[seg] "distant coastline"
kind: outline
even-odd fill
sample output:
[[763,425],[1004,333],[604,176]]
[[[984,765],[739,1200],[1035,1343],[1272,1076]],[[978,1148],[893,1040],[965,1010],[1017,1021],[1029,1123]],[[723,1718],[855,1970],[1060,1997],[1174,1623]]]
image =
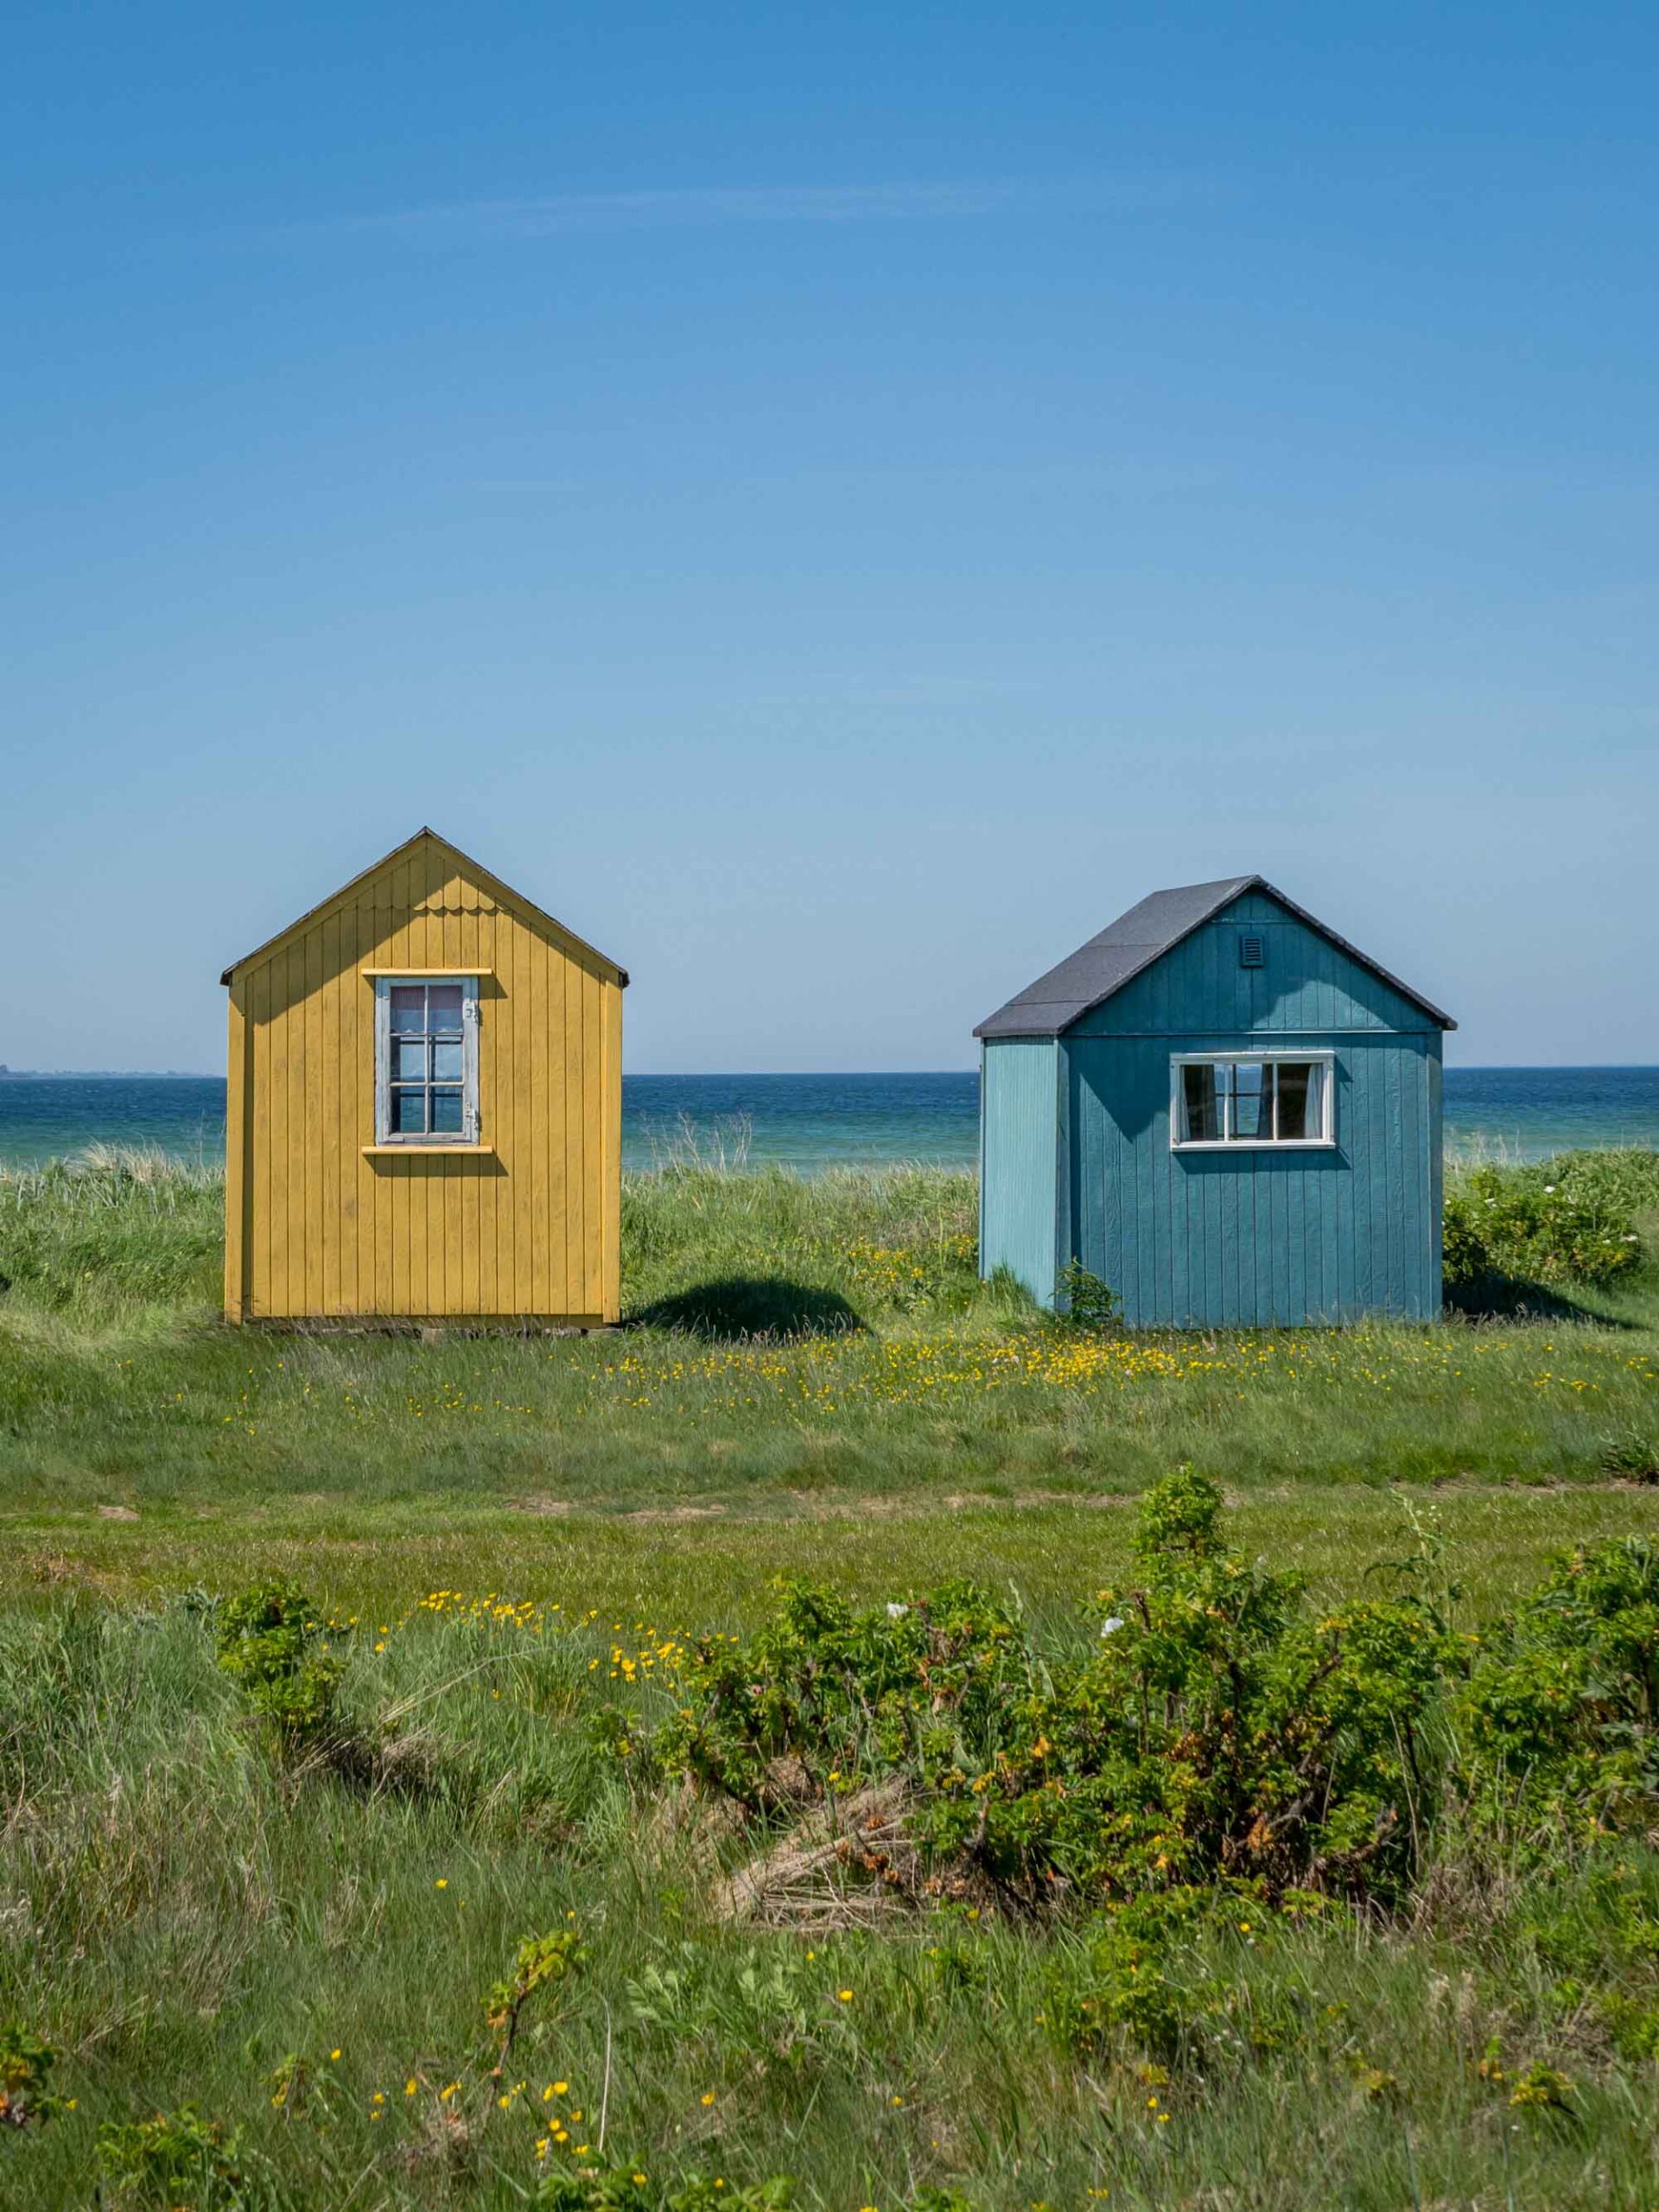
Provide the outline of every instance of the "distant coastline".
[[187,1071],[169,1070],[57,1070],[14,1069],[0,1064],[0,1081],[73,1081],[85,1080],[124,1081],[200,1081],[218,1079]]
[[[653,1083],[814,1083],[847,1081],[929,1080],[977,1077],[972,1066],[961,1069],[913,1071],[808,1071],[690,1073],[669,1071],[631,1074],[626,1080]],[[1446,1069],[1448,1077],[1510,1075],[1586,1076],[1622,1075],[1659,1077],[1659,1063],[1580,1063],[1510,1064],[1465,1064]],[[154,1081],[224,1082],[222,1077],[194,1071],[128,1069],[13,1069],[0,1063],[0,1079],[67,1081]]]

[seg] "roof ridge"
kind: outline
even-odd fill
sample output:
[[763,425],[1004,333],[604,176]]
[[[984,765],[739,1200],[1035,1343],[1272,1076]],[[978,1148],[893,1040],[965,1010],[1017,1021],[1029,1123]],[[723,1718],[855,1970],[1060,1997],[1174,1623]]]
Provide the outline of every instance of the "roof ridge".
[[[975,1037],[1058,1037],[1111,997],[1247,892],[1257,889],[1448,1030],[1457,1027],[1452,1018],[1289,897],[1258,872],[1195,884],[1171,886],[1150,892],[975,1028]],[[1164,926],[1142,936],[1130,925],[1162,902],[1169,911],[1159,917]]]
[[427,823],[325,896],[221,972],[220,983],[228,986],[236,972],[267,955],[292,936],[316,920],[359,886],[427,839],[442,847],[487,886],[557,931],[571,945],[613,969],[623,988],[628,984],[627,970],[547,912]]

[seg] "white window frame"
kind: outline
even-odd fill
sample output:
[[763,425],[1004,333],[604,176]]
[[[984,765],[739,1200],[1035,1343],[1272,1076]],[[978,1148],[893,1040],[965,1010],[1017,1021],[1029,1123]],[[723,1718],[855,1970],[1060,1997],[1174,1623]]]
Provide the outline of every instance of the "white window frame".
[[[1256,1149],[1277,1152],[1335,1148],[1336,1142],[1336,1095],[1335,1056],[1333,1051],[1306,1048],[1298,1050],[1237,1051],[1217,1052],[1185,1052],[1172,1054],[1170,1084],[1170,1146],[1173,1152],[1236,1153]],[[1286,1063],[1296,1065],[1318,1064],[1324,1071],[1319,1088],[1322,1133],[1313,1137],[1293,1138],[1267,1137],[1236,1138],[1225,1135],[1215,1139],[1185,1139],[1180,1134],[1184,1112],[1183,1070],[1190,1065],[1276,1065]],[[1231,1118],[1231,1090],[1224,1093],[1224,1120]],[[1277,1086],[1274,1083],[1274,1114],[1277,1117]]]
[[[375,991],[375,1146],[411,1148],[477,1147],[481,1143],[479,1086],[479,976],[438,970],[378,973],[372,977]],[[390,1122],[391,1082],[391,994],[393,988],[407,985],[453,984],[460,982],[462,992],[462,1127],[461,1132],[392,1132]]]

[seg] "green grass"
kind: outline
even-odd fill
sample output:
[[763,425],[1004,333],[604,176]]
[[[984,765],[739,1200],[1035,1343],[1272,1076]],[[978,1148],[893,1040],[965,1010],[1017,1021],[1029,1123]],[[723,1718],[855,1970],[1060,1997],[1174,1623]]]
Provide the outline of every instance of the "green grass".
[[798,1179],[691,1170],[629,1180],[625,1199],[625,1301],[632,1326],[583,1339],[227,1331],[214,1320],[219,1191],[207,1175],[48,1171],[0,1187],[0,1478],[10,1512],[40,1526],[79,1528],[111,1506],[151,1516],[416,1509],[448,1521],[487,1506],[631,1512],[715,1507],[750,1516],[820,1515],[828,1508],[1133,1494],[1171,1465],[1191,1460],[1235,1486],[1458,1480],[1580,1483],[1659,1465],[1652,1408],[1659,1287],[1650,1266],[1604,1294],[1540,1294],[1548,1318],[1208,1336],[1090,1337],[1047,1327],[1016,1298],[975,1280],[972,1178],[935,1170]]
[[[1659,1527],[1659,1279],[1650,1264],[1605,1295],[1555,1291],[1540,1315],[1362,1330],[1110,1340],[1058,1330],[974,1278],[971,1179],[931,1171],[820,1180],[683,1170],[627,1185],[625,1332],[588,1340],[228,1332],[215,1319],[220,1192],[214,1178],[116,1166],[0,1185],[0,2010],[48,2035],[73,2112],[0,2137],[0,2204],[33,2209],[90,2204],[98,2126],[187,2103],[241,2129],[268,2201],[289,2207],[518,2206],[535,2183],[538,2110],[581,2108],[590,2142],[609,2066],[607,2144],[656,2179],[697,2165],[736,2184],[786,2171],[805,2206],[896,2212],[924,2185],[955,2185],[984,2207],[1651,2206],[1656,2067],[1620,2047],[1608,2021],[1651,2001],[1659,1859],[1636,1837],[1611,1851],[1567,1834],[1540,1857],[1516,1834],[1478,1860],[1448,1841],[1408,1911],[1327,1932],[1281,1922],[1205,1937],[1188,1965],[1231,1982],[1263,2037],[1159,2082],[1130,2044],[1084,2066],[1055,2045],[1033,1993],[1079,1937],[1069,1926],[898,1919],[876,1934],[818,1936],[715,1922],[709,1885],[741,1846],[681,1822],[594,1750],[585,1719],[611,1695],[611,1651],[762,1617],[779,1573],[816,1574],[879,1600],[961,1572],[1016,1590],[1057,1643],[1079,1633],[1079,1601],[1123,1569],[1133,1497],[1181,1459],[1215,1472],[1234,1499],[1235,1539],[1337,1598],[1414,1543],[1407,1511],[1432,1516],[1480,1616],[1528,1584],[1563,1543]],[[346,1659],[349,1708],[401,1746],[401,1785],[288,1768],[250,1728],[194,1600],[281,1570],[359,1619]],[[575,1924],[588,1950],[583,1972],[524,2032],[521,2095],[503,2113],[485,2088],[482,1997],[524,1936]],[[1547,2063],[1574,2082],[1567,2113],[1514,2107],[1478,2063],[1496,2036],[1505,2074]],[[417,1605],[437,1589],[534,1600],[545,1632]],[[1605,1175],[1652,1236],[1652,1162],[1617,1157],[1576,1173]],[[297,2053],[321,2080],[304,2109],[272,2104],[272,2075]]]
[[[711,1917],[712,1878],[748,1847],[670,1820],[594,1749],[582,1718],[613,1685],[612,1654],[655,1649],[664,1624],[639,1614],[544,1635],[486,1616],[363,1617],[347,1661],[346,1704],[393,1742],[404,1786],[365,1789],[323,1767],[288,1770],[247,1726],[200,1614],[175,1602],[134,1611],[78,1602],[0,1631],[0,1763],[10,1814],[0,1850],[0,2000],[54,2039],[73,2113],[0,2142],[0,2202],[34,2208],[85,2204],[99,2125],[188,2103],[240,2129],[272,2202],[302,2205],[514,2205],[533,2183],[548,2109],[567,2114],[567,2166],[607,2109],[607,2149],[660,2177],[695,2164],[740,2183],[787,2171],[810,2205],[897,2207],[923,2184],[958,2186],[982,2205],[1493,2206],[1647,2206],[1659,2096],[1650,2061],[1620,2056],[1609,2021],[1653,2005],[1659,1859],[1639,1842],[1435,1859],[1414,1911],[1323,1931],[1243,1904],[1237,1923],[1196,1939],[1176,1962],[1188,1980],[1221,1979],[1255,2041],[1163,2069],[1130,2041],[1085,2065],[1058,2048],[1041,2014],[1048,1976],[1066,1972],[1081,1939],[1068,1925],[897,1916],[878,1933],[764,1930]],[[480,1999],[525,1936],[575,1926],[589,1956],[568,1993],[529,2021],[497,2108]],[[1541,2064],[1571,2082],[1568,2113],[1516,2111],[1506,2082]],[[300,2112],[270,2102],[296,2056],[316,2080]],[[1507,2082],[1478,2071],[1495,2038]]]

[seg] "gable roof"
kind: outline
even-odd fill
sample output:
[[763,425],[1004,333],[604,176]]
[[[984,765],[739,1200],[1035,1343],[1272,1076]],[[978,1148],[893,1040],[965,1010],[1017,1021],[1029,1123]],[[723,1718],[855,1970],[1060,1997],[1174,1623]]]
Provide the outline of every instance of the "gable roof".
[[1449,1031],[1457,1026],[1454,1020],[1324,924],[1259,874],[1248,874],[1207,883],[1167,888],[1149,894],[977,1027],[973,1034],[981,1039],[1055,1037],[1109,998],[1246,892],[1260,891],[1424,1012],[1438,1026]]
[[480,887],[508,906],[518,909],[555,931],[569,945],[610,969],[620,987],[628,986],[628,972],[551,916],[429,827],[424,827],[244,957],[224,968],[220,983],[229,986],[237,970],[266,957],[309,925],[391,863],[425,842],[436,847],[468,873]]

